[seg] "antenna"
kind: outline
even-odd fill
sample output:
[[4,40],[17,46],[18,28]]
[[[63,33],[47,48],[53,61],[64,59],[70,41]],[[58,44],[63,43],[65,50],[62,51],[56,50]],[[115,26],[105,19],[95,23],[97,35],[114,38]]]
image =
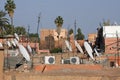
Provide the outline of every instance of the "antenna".
[[39,26],[40,22],[41,13],[39,13],[38,20],[37,32],[38,35]]
[[28,24],[28,31],[27,35],[28,33],[27,42],[29,42],[29,36],[30,26]]
[[75,33],[74,31],[74,37],[76,40],[76,21],[75,19],[74,25],[75,31],[74,29]]
[[69,28],[70,26],[68,24],[67,31],[68,29],[67,38],[69,38]]
[[119,38],[118,31],[116,31],[117,43],[117,54],[118,60],[117,58],[118,62],[117,60],[119,66]]
[[38,21],[37,30],[37,34],[38,38],[37,38],[36,37],[35,46],[35,50],[37,47],[36,48],[37,39],[40,40],[39,39],[38,31],[39,29],[40,19],[41,13],[39,13],[38,17]]

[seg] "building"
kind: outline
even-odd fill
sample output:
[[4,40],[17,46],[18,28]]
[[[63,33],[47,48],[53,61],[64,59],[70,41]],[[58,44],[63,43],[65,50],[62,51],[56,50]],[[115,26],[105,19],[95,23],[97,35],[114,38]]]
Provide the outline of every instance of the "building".
[[120,32],[120,26],[103,26],[103,35],[105,43],[105,53],[109,53],[113,54],[117,52],[117,48],[119,48],[120,46],[119,46]]
[[61,32],[58,39],[58,33],[57,35],[56,29],[41,29],[40,34],[40,42],[42,46],[39,47],[42,49],[50,49],[56,47],[61,47],[62,45],[63,38],[64,39],[68,38],[67,37],[67,30],[65,29],[61,29]]
[[90,45],[95,45],[96,40],[97,36],[97,34],[95,33],[92,33],[88,34],[88,42],[92,44]]
[[101,27],[98,31],[98,35],[97,42],[98,43],[100,44],[98,45],[100,49],[103,49],[106,55],[107,55],[110,62],[111,63],[117,63],[119,66],[120,62],[120,56],[119,58],[120,50],[120,26],[114,25],[116,26],[113,25],[111,26],[105,26]]

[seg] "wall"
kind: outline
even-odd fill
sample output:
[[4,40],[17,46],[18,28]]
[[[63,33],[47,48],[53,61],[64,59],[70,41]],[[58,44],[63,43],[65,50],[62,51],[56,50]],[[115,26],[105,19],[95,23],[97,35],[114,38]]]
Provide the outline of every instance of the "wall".
[[4,79],[3,78],[3,70],[4,58],[3,49],[0,49],[0,80]]

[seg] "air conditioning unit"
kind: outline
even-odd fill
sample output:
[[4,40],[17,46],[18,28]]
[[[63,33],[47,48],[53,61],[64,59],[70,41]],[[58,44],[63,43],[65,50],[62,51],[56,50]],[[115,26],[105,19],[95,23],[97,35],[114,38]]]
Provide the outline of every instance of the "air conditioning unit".
[[79,57],[70,57],[70,64],[80,64],[80,60]]
[[70,59],[62,59],[61,62],[63,64],[70,64]]
[[44,59],[44,64],[55,64],[55,56],[45,56]]

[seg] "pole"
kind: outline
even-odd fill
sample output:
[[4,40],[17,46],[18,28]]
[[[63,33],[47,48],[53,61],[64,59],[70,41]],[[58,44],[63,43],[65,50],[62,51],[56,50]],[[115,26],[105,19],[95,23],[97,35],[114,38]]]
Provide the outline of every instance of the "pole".
[[37,47],[36,45],[37,41],[38,39],[39,41],[39,37],[38,33],[40,20],[41,12],[38,17],[38,21],[37,30],[37,34],[38,38],[36,38],[35,45],[35,50]]
[[118,67],[119,65],[119,43],[118,32],[116,31],[117,43],[117,55],[118,53],[117,57]]
[[[75,30],[74,34],[74,38],[76,41],[76,19],[74,25]],[[73,50],[74,48],[73,57],[75,55],[76,49],[75,44],[74,42],[74,46]]]
[[[67,28],[68,32],[67,37],[68,37],[69,45],[70,45],[70,40],[69,29],[69,25]],[[68,52],[68,58],[69,56],[69,50]],[[70,47],[71,46],[69,46],[69,47]]]
[[74,29],[75,33],[74,31],[74,37],[76,40],[76,21],[75,19],[74,25],[75,31]]
[[30,26],[28,24],[28,32],[27,43],[29,42],[29,34]]
[[38,35],[39,26],[40,20],[41,12],[38,17],[38,24],[37,29],[37,33]]

